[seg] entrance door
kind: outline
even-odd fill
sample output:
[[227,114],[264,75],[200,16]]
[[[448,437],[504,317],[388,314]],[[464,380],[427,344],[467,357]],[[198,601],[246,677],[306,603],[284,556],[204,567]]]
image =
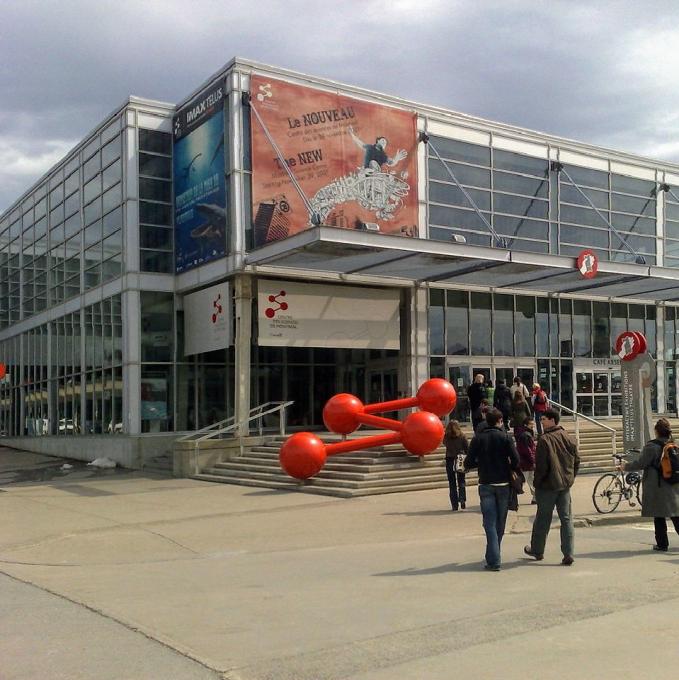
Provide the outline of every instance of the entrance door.
[[458,420],[460,422],[469,422],[471,418],[470,408],[467,393],[468,388],[471,382],[471,370],[469,365],[448,364],[448,379],[455,388],[457,395],[457,401],[455,410],[451,413],[451,418]]
[[594,370],[578,370],[575,374],[576,411],[591,417],[608,417],[621,414],[621,378],[620,369],[616,368]]
[[378,371],[369,371],[369,403],[381,402],[394,400],[398,398],[398,374],[397,369],[387,369]]

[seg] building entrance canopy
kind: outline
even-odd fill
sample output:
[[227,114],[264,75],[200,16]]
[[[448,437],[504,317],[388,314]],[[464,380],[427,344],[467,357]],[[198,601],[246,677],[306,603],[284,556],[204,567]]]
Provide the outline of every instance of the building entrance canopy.
[[405,286],[436,283],[552,294],[565,294],[586,297],[621,298],[647,302],[679,301],[679,270],[631,263],[600,261],[596,278],[584,279],[575,266],[575,258],[417,239],[321,226],[307,230],[289,238],[271,243],[248,254],[246,264],[249,270],[268,275],[301,277],[327,276],[343,278],[347,280]]

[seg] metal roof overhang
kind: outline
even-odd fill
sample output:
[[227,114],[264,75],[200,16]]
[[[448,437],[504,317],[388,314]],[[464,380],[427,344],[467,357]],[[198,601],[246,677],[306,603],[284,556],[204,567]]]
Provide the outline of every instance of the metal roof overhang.
[[440,283],[464,287],[487,288],[588,297],[629,299],[651,302],[679,302],[679,270],[631,263],[599,262],[598,274],[592,279],[584,279],[575,266],[575,258],[442,242],[321,226],[309,229],[288,238],[268,244],[248,254],[245,261],[246,270],[263,274],[311,279],[326,278],[386,285],[407,286]]

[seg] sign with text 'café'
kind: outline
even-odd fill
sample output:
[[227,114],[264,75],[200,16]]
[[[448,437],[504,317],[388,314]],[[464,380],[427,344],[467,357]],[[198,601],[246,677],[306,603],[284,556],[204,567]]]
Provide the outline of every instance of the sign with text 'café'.
[[397,289],[383,289],[259,279],[258,284],[258,344],[264,346],[312,347],[370,349],[399,349],[399,314],[400,294]]

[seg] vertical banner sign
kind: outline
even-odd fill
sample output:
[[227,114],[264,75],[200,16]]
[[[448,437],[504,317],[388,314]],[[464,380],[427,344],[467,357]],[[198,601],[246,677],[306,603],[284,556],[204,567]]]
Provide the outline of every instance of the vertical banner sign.
[[[316,223],[333,226],[414,237],[418,235],[417,160],[417,129],[415,113],[358,100],[333,92],[326,92],[253,74],[251,78],[252,180],[255,247],[298,233]],[[285,165],[293,175],[298,186],[294,186]]]
[[184,334],[185,356],[207,352],[226,348],[231,342],[231,297],[228,281],[184,296]]
[[175,197],[175,271],[179,273],[224,256],[226,252],[226,208],[224,130],[224,83],[222,82],[205,91],[178,112],[173,121],[174,139],[173,170]]
[[651,400],[651,390],[656,378],[656,369],[655,362],[648,352],[645,336],[637,332],[624,332],[616,340],[615,349],[621,360],[623,440],[624,451],[631,449],[641,449],[653,436],[653,430]]

